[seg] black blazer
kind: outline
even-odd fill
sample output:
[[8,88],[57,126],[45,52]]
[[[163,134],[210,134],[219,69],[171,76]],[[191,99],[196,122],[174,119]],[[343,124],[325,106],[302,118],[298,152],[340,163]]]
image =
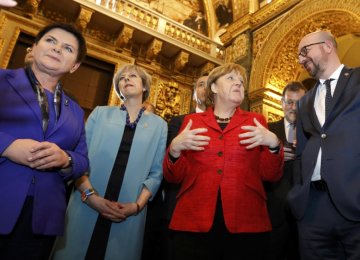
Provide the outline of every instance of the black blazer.
[[288,198],[292,210],[296,218],[299,219],[303,216],[309,199],[309,192],[311,180],[320,146],[322,149],[322,178],[326,181],[331,198],[337,209],[347,220],[360,221],[360,136],[360,68],[351,69],[345,67],[341,72],[339,79],[337,83],[330,107],[330,113],[323,126],[321,127],[316,115],[314,107],[314,103],[317,86],[310,90],[298,103],[297,112],[297,145],[296,158],[294,168],[295,185],[289,193]]
[[[277,182],[273,183],[269,182],[264,182],[264,185],[267,196],[267,204],[272,226],[275,227],[279,226],[288,219],[291,213],[286,200],[287,194],[291,188],[293,184],[293,161],[285,161],[284,165],[282,178]],[[270,123],[268,125],[269,130],[276,134],[279,139],[284,143],[286,142],[286,135],[284,125],[284,118],[276,122]]]
[[[163,180],[164,190],[165,198],[164,196],[163,217],[164,219],[170,222],[172,215],[176,205],[176,196],[179,190],[180,186],[180,185],[167,182],[164,178]],[[173,139],[178,135],[179,131],[180,128],[183,122],[185,115],[180,115],[172,118],[168,124],[168,126],[167,147],[168,147]]]

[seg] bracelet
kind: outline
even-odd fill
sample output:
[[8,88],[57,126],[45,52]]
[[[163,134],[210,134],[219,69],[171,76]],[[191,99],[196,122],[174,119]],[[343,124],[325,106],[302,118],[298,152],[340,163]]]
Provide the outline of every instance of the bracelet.
[[140,206],[136,201],[135,203],[137,207],[136,213],[133,215],[135,216],[139,214],[140,212]]
[[82,202],[86,202],[86,201],[88,198],[89,197],[94,194],[98,194],[95,189],[91,188],[87,189],[85,189],[85,190],[81,192],[81,198]]

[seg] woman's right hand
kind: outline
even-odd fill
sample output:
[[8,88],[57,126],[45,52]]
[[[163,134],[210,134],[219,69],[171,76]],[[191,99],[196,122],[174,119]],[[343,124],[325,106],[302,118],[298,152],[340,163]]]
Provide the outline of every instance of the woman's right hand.
[[175,158],[178,158],[183,150],[192,150],[199,151],[204,150],[204,146],[208,145],[210,140],[210,137],[203,135],[199,135],[208,131],[207,128],[202,128],[190,129],[192,125],[192,120],[190,119],[188,123],[181,133],[175,137],[172,141],[170,145],[169,151],[171,155]]
[[125,215],[121,209],[121,205],[117,202],[113,201],[110,201],[96,194],[93,195],[88,197],[86,201],[87,204],[92,208],[99,212],[102,216],[103,217],[110,220],[114,222],[121,222],[125,220],[127,216]]
[[32,152],[31,152],[34,147],[40,143],[40,142],[30,139],[17,139],[14,141],[6,148],[2,154],[2,156],[7,158],[12,161],[16,163],[31,167],[32,162],[28,160],[33,156]]

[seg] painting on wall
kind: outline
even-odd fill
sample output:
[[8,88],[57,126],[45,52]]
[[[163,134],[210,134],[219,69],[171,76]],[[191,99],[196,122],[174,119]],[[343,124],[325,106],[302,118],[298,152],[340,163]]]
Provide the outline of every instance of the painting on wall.
[[188,27],[204,35],[208,35],[207,21],[204,12],[203,2],[200,0],[187,0],[183,1],[179,0],[131,0],[135,3],[144,7],[149,8],[164,15],[177,22],[183,24]]
[[217,20],[219,27],[219,28],[224,27],[225,27],[231,23],[233,22],[233,14],[232,10],[231,1],[219,0],[216,6],[215,11]]

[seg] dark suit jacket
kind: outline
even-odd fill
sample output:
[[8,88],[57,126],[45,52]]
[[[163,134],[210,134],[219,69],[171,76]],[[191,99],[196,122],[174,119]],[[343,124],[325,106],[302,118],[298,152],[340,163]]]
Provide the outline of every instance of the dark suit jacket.
[[[66,180],[77,178],[84,174],[88,167],[87,149],[85,137],[84,122],[84,114],[79,105],[63,93],[61,99],[61,113],[58,121],[55,126],[44,134],[42,127],[41,112],[36,95],[23,68],[17,70],[0,70],[0,189],[2,193],[0,197],[0,234],[7,234],[11,232],[20,214],[31,184],[35,182],[33,217],[33,231],[38,234],[53,235],[59,235],[63,233],[66,204]],[[32,139],[41,142],[46,141],[54,143],[72,156],[73,160],[72,173],[65,174],[57,170],[40,171],[15,163],[1,155],[8,146],[17,139]]]
[[[179,190],[180,186],[181,185],[167,182],[164,178],[163,182],[164,184],[164,191],[165,195],[164,199],[163,216],[165,220],[170,221],[176,204],[176,196]],[[180,116],[173,117],[170,121],[168,125],[167,147],[169,146],[171,142],[179,133],[179,131],[183,122],[185,115],[178,115]]]
[[[267,194],[267,203],[270,217],[273,228],[279,226],[285,221],[289,219],[290,211],[289,206],[288,208],[286,197],[293,184],[293,161],[284,161],[283,175],[281,179],[277,182],[273,183],[269,182],[264,182],[265,190]],[[276,122],[270,123],[268,124],[269,130],[276,134],[280,140],[284,143],[286,143],[286,135],[284,125],[284,118]]]
[[300,219],[304,214],[309,199],[309,192],[311,179],[320,147],[322,148],[322,178],[326,181],[331,198],[336,207],[345,218],[355,221],[360,221],[360,137],[360,68],[350,69],[345,67],[342,71],[336,86],[330,108],[330,113],[323,126],[321,127],[316,115],[314,107],[314,102],[317,86],[310,90],[298,103],[297,126],[297,152],[294,170],[295,184],[288,196],[291,208],[296,218]]

